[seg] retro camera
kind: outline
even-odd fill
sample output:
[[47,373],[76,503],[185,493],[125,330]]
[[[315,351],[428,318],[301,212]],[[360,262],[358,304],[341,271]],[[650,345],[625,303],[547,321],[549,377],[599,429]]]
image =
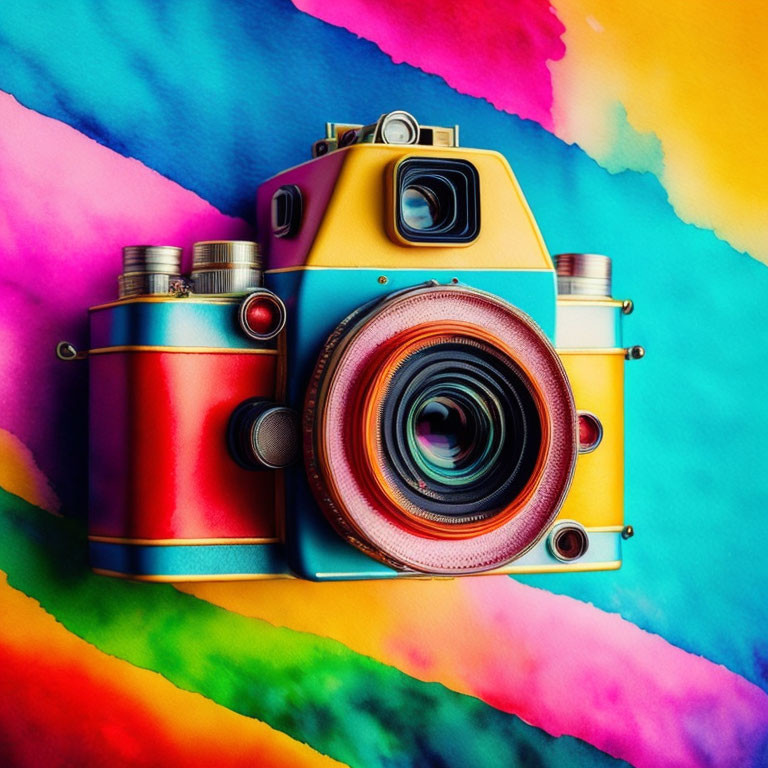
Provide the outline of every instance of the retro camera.
[[[642,347],[623,347],[620,325],[633,304],[611,297],[611,261],[598,254],[562,254],[551,259],[510,167],[500,153],[458,147],[458,129],[421,125],[409,114],[398,110],[369,125],[328,124],[325,137],[313,145],[313,159],[262,183],[257,198],[259,242],[202,242],[194,246],[191,275],[183,274],[181,249],[168,246],[126,247],[117,300],[90,309],[90,558],[101,573],[150,580],[224,579],[295,576],[322,580],[607,569],[620,567],[622,540],[633,533],[623,520],[623,369],[625,359],[641,357]],[[59,354],[70,358],[75,352],[65,344]]]

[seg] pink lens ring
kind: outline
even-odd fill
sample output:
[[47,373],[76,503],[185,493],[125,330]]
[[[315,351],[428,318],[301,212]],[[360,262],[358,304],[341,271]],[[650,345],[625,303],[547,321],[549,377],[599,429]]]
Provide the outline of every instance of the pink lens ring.
[[[555,518],[568,490],[578,450],[578,433],[576,411],[567,377],[557,354],[543,333],[527,315],[495,296],[464,287],[426,286],[394,294],[354,319],[342,333],[342,325],[329,338],[313,374],[305,405],[305,451],[309,479],[320,507],[337,530],[360,549],[394,567],[441,574],[472,573],[496,568],[520,556],[537,542]],[[529,502],[509,521],[494,530],[470,538],[450,539],[429,538],[412,531],[385,512],[372,498],[355,470],[346,436],[355,425],[349,423],[356,390],[375,358],[379,346],[414,325],[437,324],[463,319],[492,332],[509,349],[543,396],[550,437],[546,462]]]

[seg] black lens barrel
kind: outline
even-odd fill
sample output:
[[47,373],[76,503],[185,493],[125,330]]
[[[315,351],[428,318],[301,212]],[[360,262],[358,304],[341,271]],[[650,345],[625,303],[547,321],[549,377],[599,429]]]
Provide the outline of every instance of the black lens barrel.
[[[458,342],[444,342],[421,350],[406,358],[392,379],[382,406],[381,435],[385,467],[390,480],[402,496],[427,517],[456,523],[490,517],[513,500],[520,492],[532,474],[541,444],[541,426],[534,398],[522,374],[506,360],[474,345]],[[430,393],[437,393],[483,404],[488,408],[477,409],[467,408],[467,413],[474,419],[478,442],[467,461],[468,465],[485,451],[485,464],[462,478],[461,467],[453,474],[454,482],[436,480],[434,472],[425,472],[409,438],[409,415]]]

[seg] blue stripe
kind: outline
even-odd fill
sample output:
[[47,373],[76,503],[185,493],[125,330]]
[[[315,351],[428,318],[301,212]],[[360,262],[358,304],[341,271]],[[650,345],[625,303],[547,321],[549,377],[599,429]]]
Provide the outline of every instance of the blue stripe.
[[170,298],[166,301],[130,301],[95,310],[90,313],[91,323],[91,348],[144,345],[154,346],[210,347],[240,349],[266,348],[274,345],[258,343],[246,337],[239,326],[238,315],[241,299],[237,298],[225,303],[220,301],[210,302],[195,298]]
[[276,544],[179,545],[151,545],[147,546],[90,541],[89,546],[91,568],[111,571],[129,576],[178,576],[233,575],[285,575],[290,573],[285,561],[282,545]]

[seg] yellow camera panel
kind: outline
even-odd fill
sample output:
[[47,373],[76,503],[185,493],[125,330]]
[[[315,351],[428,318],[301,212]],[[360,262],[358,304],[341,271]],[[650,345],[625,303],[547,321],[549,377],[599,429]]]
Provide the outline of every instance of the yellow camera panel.
[[[368,144],[362,143],[343,148],[313,162],[334,164],[344,155],[323,218],[304,263],[310,268],[375,267],[385,269],[466,269],[470,262],[472,270],[553,270],[553,265],[528,206],[505,158],[497,152],[473,149]],[[394,175],[404,160],[421,157],[467,160],[476,167],[480,178],[482,202],[480,231],[476,239],[467,245],[410,242],[397,235],[394,224],[395,206]]]

